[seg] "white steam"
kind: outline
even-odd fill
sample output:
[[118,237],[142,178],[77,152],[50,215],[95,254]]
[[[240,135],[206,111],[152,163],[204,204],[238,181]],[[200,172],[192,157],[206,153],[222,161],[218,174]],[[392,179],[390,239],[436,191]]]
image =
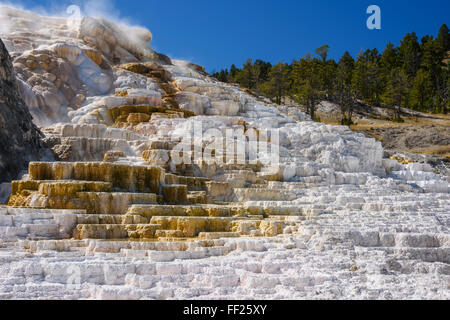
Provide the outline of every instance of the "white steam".
[[[31,7],[23,5],[20,0],[12,2],[0,0],[0,34],[8,34],[15,31],[12,20],[16,23],[21,17],[15,17],[11,19],[11,8],[17,9],[23,11],[27,11],[28,15],[35,14],[39,16],[55,18],[61,18],[68,19],[68,24],[70,27],[70,19],[75,21],[87,16],[97,18],[103,18],[113,22],[118,26],[130,37],[142,40],[149,37],[141,37],[147,33],[146,28],[132,23],[132,19],[121,16],[120,11],[115,8],[113,0],[83,0],[61,1],[53,1],[46,7],[38,5]],[[30,27],[38,31],[44,26],[36,25]]]

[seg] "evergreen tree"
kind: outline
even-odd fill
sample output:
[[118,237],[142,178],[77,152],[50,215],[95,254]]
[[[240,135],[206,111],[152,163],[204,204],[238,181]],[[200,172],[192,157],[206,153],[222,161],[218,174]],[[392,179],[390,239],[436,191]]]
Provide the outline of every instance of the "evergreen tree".
[[323,45],[315,50],[316,54],[320,56],[322,62],[325,63],[327,58],[329,49],[330,47],[327,45]]
[[362,52],[360,52],[355,63],[352,79],[352,86],[354,91],[360,99],[367,99],[369,95],[368,80],[367,82],[368,76],[368,67]]
[[363,51],[358,55],[356,61],[346,51],[337,64],[333,59],[328,60],[329,45],[324,45],[314,50],[319,58],[314,58],[308,53],[305,57],[290,64],[279,63],[274,66],[262,60],[247,59],[241,70],[234,65],[227,69],[212,73],[219,81],[237,83],[243,87],[262,93],[280,104],[283,97],[289,94],[297,101],[307,106],[309,114],[314,118],[315,107],[323,98],[340,104],[342,113],[342,122],[351,122],[353,108],[358,99],[373,105],[383,104],[390,107],[396,107],[396,119],[400,116],[400,107],[417,108],[424,111],[445,112],[449,109],[450,68],[448,64],[450,60],[450,36],[448,27],[444,23],[435,39],[430,35],[423,36],[419,45],[415,32],[406,34],[398,48],[389,42],[381,55],[376,49]]
[[448,110],[450,110],[450,101],[449,97],[450,93],[450,62],[447,62],[446,68],[444,70],[444,74],[443,81],[445,84],[443,87],[443,104],[442,113],[447,114]]
[[440,29],[437,37],[437,41],[441,44],[442,48],[447,52],[448,51],[450,51],[450,34],[449,29],[446,24],[443,24]]
[[339,61],[337,67],[334,89],[335,89],[335,95],[340,106],[342,115],[341,124],[351,124],[352,122],[353,108],[355,103],[352,90],[352,77],[355,61],[348,52],[345,52]]
[[257,81],[258,84],[269,80],[269,74],[271,70],[272,66],[272,64],[259,59],[255,61],[255,65],[259,68],[260,71],[259,78]]
[[289,86],[289,77],[290,77],[288,65],[284,64],[281,62],[271,68],[268,76],[269,80],[260,85],[260,90],[270,98],[274,98],[277,104],[281,104],[282,99],[286,94],[288,90]]
[[423,46],[422,60],[421,67],[427,71],[428,71],[432,78],[433,86],[435,91],[440,91],[440,82],[442,74],[441,74],[443,66],[443,60],[445,57],[445,51],[440,43],[437,39],[435,40],[430,40],[426,42]]
[[329,100],[333,100],[334,88],[333,89],[334,82],[336,78],[337,68],[337,63],[333,60],[329,60],[324,63],[322,61],[320,77],[321,75],[321,83],[322,89],[326,94],[326,98]]
[[408,33],[403,39],[399,48],[402,69],[410,79],[415,77],[418,70],[420,66],[421,60],[421,52],[419,43],[418,43],[416,34],[414,33]]
[[383,74],[388,75],[392,69],[398,67],[398,61],[399,49],[394,46],[390,41],[381,55],[380,61]]
[[378,105],[381,101],[381,97],[385,89],[385,79],[382,71],[381,62],[381,56],[376,48],[370,51],[368,62],[369,64],[369,80],[368,78],[369,84],[369,102],[373,103]]
[[425,35],[427,36],[422,37],[421,41],[421,45],[420,46],[422,53],[423,51],[424,45],[428,42],[433,40],[433,36],[429,35]]
[[412,85],[411,95],[412,99],[412,105],[416,106],[418,109],[423,111],[426,110],[426,105],[429,101],[430,97],[432,93],[432,85],[430,73],[422,69],[420,69],[417,73],[416,77],[413,82]]
[[229,80],[229,76],[228,69],[224,69],[226,70],[221,70],[221,71],[219,75],[219,81],[226,82],[230,81]]
[[442,113],[446,114],[450,108],[449,96],[450,86],[450,61],[447,61],[445,66],[441,70],[441,75],[439,79],[439,88],[435,94],[433,98],[434,102],[434,112]]
[[359,54],[354,68],[352,84],[357,97],[369,103],[378,103],[384,90],[385,80],[381,71],[381,58],[377,50],[373,49],[374,50],[367,50]]
[[254,84],[254,79],[255,77],[253,67],[253,62],[251,58],[248,58],[244,64],[242,70],[237,74],[236,79],[239,84],[243,87],[250,89],[252,89]]
[[236,81],[242,86],[249,89],[257,89],[260,84],[263,80],[261,76],[263,70],[267,70],[269,67],[265,63],[260,60],[254,63],[252,59],[248,58],[244,64],[243,69],[238,72],[236,76]]
[[240,71],[233,63],[230,68],[230,82],[236,82],[236,77],[239,71]]
[[294,62],[292,73],[293,87],[292,96],[296,102],[300,103],[306,106],[307,112],[314,121],[316,118],[315,113],[317,105],[325,96],[321,86],[320,72],[322,67],[322,62],[317,59],[301,59]]
[[397,68],[392,70],[389,78],[387,87],[385,92],[383,96],[383,100],[387,105],[389,107],[394,109],[394,120],[401,120],[401,108],[407,106],[408,102],[409,85],[408,78],[405,72],[401,68]]

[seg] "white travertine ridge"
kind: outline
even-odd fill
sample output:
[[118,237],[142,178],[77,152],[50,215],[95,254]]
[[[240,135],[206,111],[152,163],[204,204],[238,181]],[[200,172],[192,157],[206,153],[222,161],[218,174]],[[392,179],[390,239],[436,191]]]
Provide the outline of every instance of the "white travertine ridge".
[[[448,178],[437,174],[428,165],[384,158],[381,143],[353,132],[347,127],[312,122],[306,114],[262,100],[234,86],[218,82],[207,75],[202,67],[156,53],[148,44],[153,37],[149,30],[120,25],[102,18],[83,17],[73,28],[64,18],[42,17],[30,12],[0,6],[0,20],[7,21],[8,28],[0,28],[0,36],[13,58],[22,97],[61,162],[32,162],[22,179],[0,187],[0,200],[9,204],[0,207],[0,299],[431,299],[450,299],[450,186]],[[252,134],[266,144],[251,145]],[[234,135],[232,142],[223,140],[229,131]],[[243,147],[243,154],[233,154],[235,148]],[[262,152],[251,162],[254,150]],[[273,150],[277,151],[275,163],[270,155]]]

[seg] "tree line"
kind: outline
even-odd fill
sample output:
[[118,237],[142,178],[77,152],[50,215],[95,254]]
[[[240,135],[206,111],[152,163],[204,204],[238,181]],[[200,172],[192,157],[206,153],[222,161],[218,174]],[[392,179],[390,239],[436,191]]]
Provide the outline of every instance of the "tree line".
[[377,49],[362,51],[354,58],[347,52],[337,61],[328,58],[330,46],[324,45],[315,50],[315,55],[308,54],[304,57],[289,64],[281,62],[275,65],[261,60],[247,59],[242,68],[237,68],[234,64],[229,68],[211,74],[220,81],[237,84],[269,98],[279,105],[284,97],[288,97],[301,104],[306,106],[308,114],[314,119],[317,105],[324,100],[335,102],[341,107],[342,124],[351,124],[355,107],[359,102],[393,109],[393,120],[401,121],[401,108],[407,108],[423,112],[446,113],[450,110],[449,100],[450,76],[450,35],[448,27],[444,24],[440,29],[436,38],[429,35],[422,37],[420,43],[415,32],[406,34],[398,47],[389,42],[381,54]]

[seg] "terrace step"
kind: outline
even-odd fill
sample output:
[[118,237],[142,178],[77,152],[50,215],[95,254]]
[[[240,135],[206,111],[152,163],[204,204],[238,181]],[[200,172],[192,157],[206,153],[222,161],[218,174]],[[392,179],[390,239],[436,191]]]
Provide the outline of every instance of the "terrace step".
[[155,231],[161,229],[161,226],[157,224],[132,224],[128,225],[118,224],[79,224],[76,228],[74,232],[74,239],[125,239],[129,238],[138,239],[151,239],[155,238]]
[[76,218],[76,223],[79,224],[122,224],[123,222],[123,216],[121,215],[117,215],[91,214],[86,214],[84,215],[77,215]]
[[7,215],[25,215],[29,216],[34,219],[38,218],[49,217],[56,215],[74,214],[77,215],[82,214],[86,214],[86,210],[80,209],[59,209],[37,208],[33,208],[7,207]]
[[126,213],[128,215],[139,215],[149,219],[155,216],[176,216],[209,217],[231,217],[237,215],[245,215],[245,208],[237,206],[229,206],[213,205],[209,204],[205,205],[140,205],[136,204],[131,206]]
[[198,250],[197,248],[217,246],[224,246],[224,241],[220,239],[210,240],[186,241],[183,239],[178,239],[174,241],[142,241],[122,240],[100,239],[90,239],[88,240],[83,240],[88,242],[87,249],[89,252],[104,253],[118,253],[125,249],[138,250],[175,251]]
[[111,183],[113,190],[118,190],[132,192],[147,192],[158,193],[164,173],[163,169],[159,167],[149,166],[142,166],[126,164],[119,164],[103,162],[30,162],[29,167],[29,175],[31,180],[71,180],[107,182]]
[[189,260],[202,259],[215,256],[223,256],[229,253],[230,249],[226,247],[220,246],[213,247],[209,247],[199,248],[194,251],[147,251],[147,255],[150,261],[159,262],[170,262],[176,260]]
[[33,190],[38,191],[42,194],[50,196],[55,195],[74,195],[78,192],[83,191],[94,191],[98,192],[102,191],[106,192],[110,192],[112,187],[111,183],[99,181],[91,181],[69,180],[56,180],[52,181],[44,180],[18,180],[11,183],[12,194],[15,194],[23,190]]
[[190,191],[207,191],[206,182],[212,181],[210,179],[206,178],[199,177],[181,176],[169,173],[168,172],[165,176],[165,183],[168,184],[177,184],[186,185],[189,192]]
[[30,240],[19,240],[19,247],[28,250],[32,252],[47,251],[51,250],[61,252],[66,251],[72,251],[76,249],[81,251],[86,249],[87,244],[85,240],[48,240],[42,241]]
[[160,239],[165,238],[184,238],[184,235],[182,231],[178,230],[157,230],[155,234],[155,237]]
[[163,185],[162,188],[162,195],[166,204],[184,204],[188,203],[187,191],[187,187],[186,185],[176,184],[172,184],[170,185]]
[[189,191],[187,195],[188,202],[192,204],[207,204],[208,202],[208,200],[206,191]]
[[161,225],[161,229],[168,230],[177,230],[182,231],[184,236],[189,238],[196,237],[201,232],[226,232],[230,231],[230,229],[232,218],[218,217],[192,217],[156,216],[151,217],[151,223]]
[[129,206],[135,204],[156,204],[160,201],[158,196],[153,193],[126,193],[116,192],[112,193],[90,192],[81,192],[77,195],[84,203],[86,206],[87,212],[91,214],[125,214]]
[[241,235],[240,233],[236,232],[200,232],[198,236],[199,239],[206,240],[218,239],[225,238],[231,238],[240,237]]
[[261,200],[268,201],[274,200],[275,201],[290,201],[296,199],[296,194],[287,190],[283,189],[271,189],[258,187],[256,188],[234,188],[233,191],[237,201],[257,201]]
[[[18,206],[23,207],[29,206],[41,208],[54,209],[85,210],[89,214],[124,214],[130,205],[135,204],[155,204],[159,203],[159,198],[156,194],[148,193],[109,192],[78,192],[74,195],[65,195],[59,191],[57,192],[46,190],[53,195],[50,196],[38,193],[26,198],[26,200],[18,203]],[[45,185],[41,188],[45,188]]]

